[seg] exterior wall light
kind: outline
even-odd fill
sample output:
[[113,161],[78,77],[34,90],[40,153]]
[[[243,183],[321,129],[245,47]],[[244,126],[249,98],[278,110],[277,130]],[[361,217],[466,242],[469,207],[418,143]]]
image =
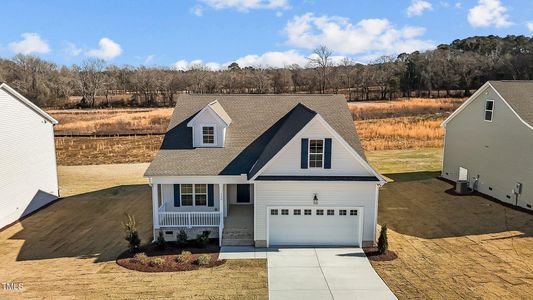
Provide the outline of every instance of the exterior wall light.
[[313,197],[313,202],[314,204],[318,204],[318,198],[316,192]]

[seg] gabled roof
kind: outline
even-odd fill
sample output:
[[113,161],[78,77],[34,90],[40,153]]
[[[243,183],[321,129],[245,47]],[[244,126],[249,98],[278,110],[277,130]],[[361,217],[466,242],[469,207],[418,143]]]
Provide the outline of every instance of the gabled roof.
[[211,102],[204,107],[188,124],[189,128],[196,121],[197,117],[198,117],[205,112],[205,111],[210,110],[216,115],[228,126],[231,124],[232,120],[217,100]]
[[11,95],[16,99],[18,100],[38,114],[49,121],[54,125],[59,123],[58,121],[34,104],[29,100],[23,96],[14,89],[9,86],[5,83],[1,83],[0,85],[0,89],[2,89],[6,92]]
[[510,80],[505,80],[503,81],[488,81],[481,87],[466,101],[445,120],[441,125],[444,126],[463,110],[467,106],[473,101],[484,91],[488,88],[492,88],[503,100],[524,124],[533,130],[533,81],[522,81],[518,80],[514,81]]
[[[352,117],[347,107],[346,101],[342,95],[231,95],[224,94],[217,95],[181,95],[178,99],[170,123],[159,151],[147,170],[144,176],[194,176],[237,175],[248,174],[261,156],[268,157],[266,153],[267,148],[273,150],[278,142],[269,143],[276,136],[275,141],[280,141],[283,136],[280,128],[290,116],[291,120],[286,124],[295,124],[299,120],[304,122],[308,116],[303,107],[296,108],[300,104],[308,109],[323,117],[340,136],[364,159],[365,157],[357,135]],[[227,130],[225,140],[225,148],[193,148],[192,139],[192,128],[187,127],[188,122],[194,118],[199,112],[216,99],[232,119],[231,127]],[[291,112],[295,113],[294,117]]]
[[299,102],[287,115],[284,121],[265,147],[263,151],[248,174],[248,179],[252,178],[257,173],[299,132],[318,114]]

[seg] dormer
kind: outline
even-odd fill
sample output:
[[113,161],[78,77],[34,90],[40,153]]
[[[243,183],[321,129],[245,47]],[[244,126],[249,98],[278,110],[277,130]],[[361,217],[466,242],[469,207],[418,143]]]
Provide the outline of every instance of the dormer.
[[193,147],[224,147],[226,131],[232,121],[229,116],[218,101],[216,100],[207,105],[188,122],[187,126],[192,128],[193,143]]

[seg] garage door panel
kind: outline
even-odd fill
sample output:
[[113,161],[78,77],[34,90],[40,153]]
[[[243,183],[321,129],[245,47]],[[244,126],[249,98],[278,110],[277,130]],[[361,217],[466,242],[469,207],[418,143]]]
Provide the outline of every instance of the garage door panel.
[[[282,215],[280,210],[288,208],[270,208],[267,212],[269,215],[269,244],[272,246],[287,246],[294,245],[301,246],[305,245],[312,246],[318,245],[322,246],[326,245],[347,246],[359,246],[360,220],[362,214],[354,215],[350,215],[350,210],[357,210],[353,208],[334,208],[320,207],[319,210],[323,210],[324,215],[316,215],[317,208],[301,207],[290,207],[288,215]],[[311,209],[312,215],[304,215],[305,209]],[[334,210],[334,215],[327,215],[328,208]],[[294,215],[294,209],[301,210],[301,215]],[[338,214],[341,209],[348,213],[344,215]],[[270,214],[272,209],[277,210],[277,215]]]

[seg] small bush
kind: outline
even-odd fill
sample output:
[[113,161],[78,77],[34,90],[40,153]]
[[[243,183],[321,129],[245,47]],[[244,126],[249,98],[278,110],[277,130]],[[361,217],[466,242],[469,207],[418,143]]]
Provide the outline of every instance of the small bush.
[[134,259],[133,257],[134,261],[135,261],[139,263],[144,264],[148,263],[149,259],[147,255],[144,253],[137,253],[136,255],[135,253]]
[[132,215],[126,214],[127,220],[124,224],[123,222],[123,227],[126,233],[126,235],[125,239],[128,241],[129,245],[129,249],[131,253],[139,252],[139,248],[141,241],[138,235],[138,233],[136,227],[136,223],[135,219]]
[[182,251],[182,253],[176,256],[176,262],[181,263],[185,263],[189,262],[192,258],[192,253],[189,251]]
[[166,240],[164,239],[163,232],[161,231],[159,231],[159,234],[157,240],[155,241],[156,247],[160,250],[164,250],[166,246]]
[[165,261],[163,258],[157,257],[155,258],[154,258],[149,261],[149,265],[152,267],[159,267],[163,265],[164,265]]
[[211,255],[207,254],[201,254],[197,259],[197,264],[201,266],[205,266],[210,264],[212,259]]
[[206,230],[201,233],[203,234],[198,234],[196,238],[196,241],[199,247],[205,247],[209,243],[209,239],[210,231]]
[[387,230],[387,226],[386,224],[382,226],[380,234],[378,241],[378,252],[381,254],[385,254],[388,249],[388,243]]
[[188,237],[185,231],[184,230],[180,230],[177,235],[177,239],[176,242],[178,246],[178,247],[182,247],[186,246],[188,239]]

